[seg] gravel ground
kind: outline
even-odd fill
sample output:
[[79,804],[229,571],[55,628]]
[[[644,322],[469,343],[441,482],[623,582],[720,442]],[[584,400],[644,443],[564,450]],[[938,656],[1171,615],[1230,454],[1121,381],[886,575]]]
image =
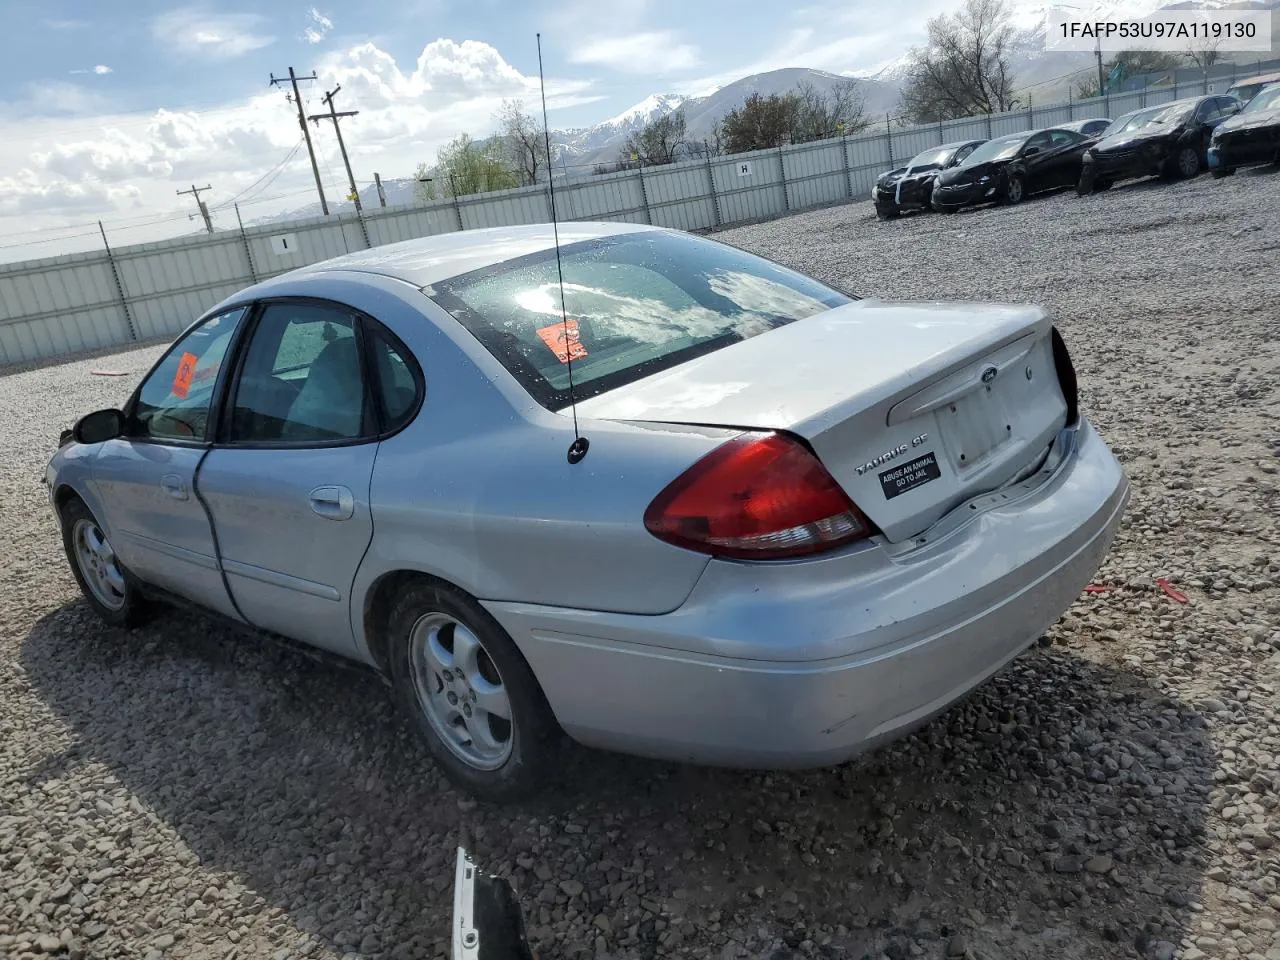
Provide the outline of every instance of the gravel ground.
[[[1056,195],[1013,208],[876,223],[866,202],[725,232],[721,237],[875,296],[1035,300],[1056,310],[1082,378],[1084,408],[1125,463],[1136,489],[1127,520],[1097,581],[1032,654],[909,740],[840,769],[779,775],[683,768],[574,749],[558,788],[537,802],[506,810],[481,807],[446,785],[375,679],[179,612],[131,634],[103,628],[76,596],[38,478],[59,429],[81,412],[122,399],[133,379],[92,376],[91,370],[143,371],[156,348],[0,376],[3,589],[0,601],[0,956],[203,957],[436,957],[446,955],[454,847],[465,831],[480,863],[513,879],[541,957],[900,958],[1280,958],[1278,684],[1280,680],[1280,530],[1278,526],[1280,331],[1280,175],[1270,170],[1170,185],[1138,184],[1086,199]],[[1158,577],[1186,595],[1186,604],[1160,591]]]

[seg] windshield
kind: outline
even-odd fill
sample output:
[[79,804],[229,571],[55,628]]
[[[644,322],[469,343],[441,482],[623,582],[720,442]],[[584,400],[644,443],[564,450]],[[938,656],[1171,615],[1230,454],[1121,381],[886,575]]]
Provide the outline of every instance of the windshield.
[[964,167],[970,167],[980,163],[996,160],[1011,158],[1031,135],[1024,133],[991,140],[975,149],[959,166]]
[[1191,112],[1191,108],[1182,103],[1141,110],[1122,117],[1113,122],[1104,132],[1104,136],[1108,137],[1123,133],[1130,133],[1150,125],[1176,122]]
[[1280,108],[1280,83],[1266,88],[1254,96],[1244,108],[1243,112],[1255,112]]
[[423,291],[461,322],[541,404],[555,410],[567,405],[570,361],[576,399],[594,395],[849,301],[849,297],[796,272],[724,244],[685,235],[649,231],[580,242],[562,247],[563,291],[568,330],[561,312],[561,291],[553,249],[495,265],[438,283]]
[[955,148],[949,146],[941,148],[936,148],[920,153],[909,162],[908,168],[914,170],[924,170],[938,168],[945,164],[953,154]]

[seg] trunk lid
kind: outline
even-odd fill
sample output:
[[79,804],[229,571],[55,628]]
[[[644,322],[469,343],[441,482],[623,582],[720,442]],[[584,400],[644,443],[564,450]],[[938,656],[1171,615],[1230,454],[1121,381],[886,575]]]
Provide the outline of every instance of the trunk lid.
[[887,303],[862,300],[795,322],[579,403],[579,417],[788,431],[807,440],[837,482],[891,542],[912,538],[959,504],[1017,478],[1038,461],[1066,420],[1067,406],[1055,371],[1049,318],[1035,306],[961,303]]

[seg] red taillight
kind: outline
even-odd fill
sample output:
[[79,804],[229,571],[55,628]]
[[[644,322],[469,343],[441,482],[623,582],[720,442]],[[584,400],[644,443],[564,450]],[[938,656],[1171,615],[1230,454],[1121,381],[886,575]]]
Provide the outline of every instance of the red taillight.
[[771,559],[811,554],[869,536],[871,525],[808,448],[787,435],[771,434],[748,434],[732,440],[701,459],[660,493],[644,514],[645,527],[662,540],[697,551],[734,558]]

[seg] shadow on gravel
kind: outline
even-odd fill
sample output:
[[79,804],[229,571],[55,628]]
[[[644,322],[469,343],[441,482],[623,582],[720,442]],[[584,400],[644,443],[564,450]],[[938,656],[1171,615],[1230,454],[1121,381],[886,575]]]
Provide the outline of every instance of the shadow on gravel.
[[[462,828],[483,866],[512,877],[541,957],[706,955],[720,957],[941,958],[967,949],[969,958],[1170,957],[1191,928],[1201,881],[1203,814],[1215,764],[1208,731],[1195,710],[1156,691],[1143,678],[1052,649],[1030,653],[964,703],[901,743],[839,769],[778,775],[692,768],[569,749],[558,786],[538,801],[509,809],[480,808],[445,784],[375,677],[330,666],[180,612],[130,634],[106,629],[77,601],[42,618],[24,641],[20,660],[35,692],[79,737],[75,746],[30,776],[54,776],[69,763],[101,762],[184,841],[205,868],[228,873],[326,947],[368,955],[441,956],[451,908],[452,856]],[[260,905],[247,894],[240,911],[251,915]],[[128,896],[126,880],[101,896]]]

